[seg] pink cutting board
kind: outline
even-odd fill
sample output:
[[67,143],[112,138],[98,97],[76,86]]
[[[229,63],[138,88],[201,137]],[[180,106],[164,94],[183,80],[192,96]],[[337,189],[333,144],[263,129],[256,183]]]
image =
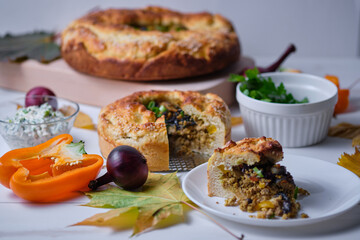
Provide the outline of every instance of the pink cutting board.
[[102,107],[120,98],[137,91],[152,90],[189,90],[198,91],[202,93],[214,93],[222,97],[227,104],[232,104],[235,100],[235,84],[227,81],[229,74],[238,72],[245,67],[253,67],[254,63],[251,58],[243,57],[235,64],[221,71],[199,77],[173,80],[144,82],[125,81],[100,78],[87,75],[78,72],[69,67],[64,60],[60,59],[48,64],[42,64],[33,60],[26,61],[20,64],[5,62],[0,62],[0,87],[26,92],[33,87],[38,86],[44,86],[53,90],[57,96],[72,100],[81,103]]

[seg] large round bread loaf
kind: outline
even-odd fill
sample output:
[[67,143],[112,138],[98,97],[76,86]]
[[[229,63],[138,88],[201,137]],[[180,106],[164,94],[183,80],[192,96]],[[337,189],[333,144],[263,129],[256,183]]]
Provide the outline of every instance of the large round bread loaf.
[[220,15],[214,15],[205,12],[201,13],[185,14],[158,7],[148,7],[144,9],[110,9],[90,13],[83,17],[72,22],[62,33],[61,53],[63,58],[70,66],[79,71],[88,74],[106,78],[132,80],[159,80],[181,78],[206,74],[219,70],[238,60],[240,53],[240,45],[236,34],[230,22]]

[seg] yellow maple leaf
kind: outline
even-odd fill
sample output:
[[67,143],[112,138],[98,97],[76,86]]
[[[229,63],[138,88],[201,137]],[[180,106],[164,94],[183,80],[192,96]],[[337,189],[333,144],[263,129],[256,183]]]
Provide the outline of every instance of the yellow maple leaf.
[[355,149],[355,153],[351,155],[346,153],[342,154],[337,164],[351,171],[360,177],[360,152],[358,148],[356,147]]
[[73,225],[73,226],[82,225],[88,225],[106,227],[111,227],[116,230],[121,230],[133,227],[133,235],[135,235],[155,227],[160,228],[169,226],[184,221],[184,211],[192,209],[199,211],[206,216],[225,231],[237,239],[243,240],[244,236],[243,234],[239,237],[234,234],[227,229],[210,216],[193,205],[182,190],[179,179],[175,173],[165,174],[167,175],[150,173],[147,181],[140,191],[127,191],[117,187],[111,186],[105,190],[101,191],[95,191],[84,193],[92,200],[83,206],[102,208],[111,208],[108,212],[97,214]]
[[135,207],[130,207],[126,208],[120,208],[109,210],[108,212],[96,214],[95,215],[84,220],[74,225],[88,225],[97,226],[110,227],[114,229],[115,230],[122,230],[131,228],[135,223],[136,219],[138,215],[138,209]]

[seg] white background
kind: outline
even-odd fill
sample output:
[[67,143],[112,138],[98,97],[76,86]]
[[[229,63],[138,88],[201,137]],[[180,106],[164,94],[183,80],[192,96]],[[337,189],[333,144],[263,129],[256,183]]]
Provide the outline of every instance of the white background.
[[244,54],[250,56],[278,56],[292,41],[297,47],[297,57],[351,58],[360,56],[360,0],[166,0],[106,0],[102,1],[96,0],[11,0],[0,0],[0,35],[7,33],[22,33],[34,30],[48,30],[61,31],[71,21],[83,15],[93,8],[98,7],[104,9],[109,7],[120,8],[127,8],[144,7],[150,5],[166,6],[175,10],[191,12],[204,11],[223,14],[233,22],[240,38]]

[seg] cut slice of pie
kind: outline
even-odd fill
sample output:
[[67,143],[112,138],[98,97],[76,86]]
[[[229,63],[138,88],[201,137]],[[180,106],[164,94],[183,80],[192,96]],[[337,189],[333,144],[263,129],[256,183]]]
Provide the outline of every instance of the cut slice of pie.
[[[301,205],[296,201],[296,197],[299,190],[296,186],[292,177],[285,167],[277,163],[283,159],[283,154],[282,147],[279,142],[270,138],[263,137],[259,138],[246,138],[237,142],[229,141],[225,147],[216,149],[208,162],[207,177],[208,175],[208,195],[225,198],[225,206],[239,206],[242,211],[253,212],[257,211],[257,218],[273,218],[280,217],[284,219],[296,217]],[[300,190],[305,193],[305,190]]]

